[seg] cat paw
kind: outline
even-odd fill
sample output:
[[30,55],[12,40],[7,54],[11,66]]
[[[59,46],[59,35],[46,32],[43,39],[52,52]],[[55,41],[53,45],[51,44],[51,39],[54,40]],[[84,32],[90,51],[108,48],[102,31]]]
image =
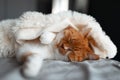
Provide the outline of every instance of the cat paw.
[[11,46],[4,43],[1,43],[0,46],[0,57],[15,57],[15,51]]
[[46,32],[42,33],[42,34],[40,38],[41,43],[46,44],[50,44],[54,39],[56,35],[57,34],[55,34],[51,32]]
[[81,56],[78,56],[74,54],[72,54],[72,53],[68,55],[69,60],[72,62],[80,62],[84,60],[85,59]]
[[38,55],[33,55],[28,57],[26,62],[24,64],[22,68],[23,75],[26,77],[31,77],[29,78],[33,77],[36,77],[38,74],[41,68],[42,62],[42,61],[39,57]]
[[36,77],[38,73],[33,70],[27,69],[28,68],[23,68],[22,71],[22,73],[25,77],[30,78]]

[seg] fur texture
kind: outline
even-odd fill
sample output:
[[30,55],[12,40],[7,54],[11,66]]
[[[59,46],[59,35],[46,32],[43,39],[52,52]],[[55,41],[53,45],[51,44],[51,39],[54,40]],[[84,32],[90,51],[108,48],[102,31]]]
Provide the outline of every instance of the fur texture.
[[95,59],[95,60],[99,59],[99,56],[96,55],[92,49],[90,45],[90,41],[87,39],[88,35],[88,33],[83,35],[80,31],[80,30],[78,31],[73,28],[70,26],[66,27],[68,28],[64,28],[66,29],[62,31],[64,31],[64,35],[62,39],[60,41],[58,45],[57,45],[59,50],[61,54],[66,55],[67,55],[70,61],[82,61],[88,59],[92,59],[90,60]]
[[36,12],[27,12],[23,14],[20,18],[13,20],[8,20],[0,22],[0,57],[7,57],[11,56],[16,55],[17,60],[24,63],[23,66],[22,70],[25,75],[25,76],[32,77],[36,76],[39,72],[40,69],[42,65],[42,61],[45,59],[54,59],[68,61],[68,60],[73,61],[82,61],[88,59],[95,59],[104,58],[109,57],[107,58],[112,58],[116,55],[117,51],[116,47],[109,37],[103,31],[101,27],[97,21],[92,17],[85,14],[80,13],[76,12],[69,11],[56,14],[43,15],[42,13]]
[[16,44],[14,35],[12,31],[12,27],[15,26],[15,25],[17,21],[17,19],[13,20],[12,19],[10,20],[5,20],[0,22],[0,57],[14,57],[15,55],[15,44]]

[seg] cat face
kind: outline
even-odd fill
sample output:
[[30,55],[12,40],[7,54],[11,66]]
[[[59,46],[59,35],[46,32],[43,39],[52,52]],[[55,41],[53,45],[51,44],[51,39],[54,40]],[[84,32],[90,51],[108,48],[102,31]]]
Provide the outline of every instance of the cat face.
[[90,47],[88,40],[86,37],[86,35],[82,35],[80,32],[73,28],[69,26],[70,27],[68,27],[64,29],[64,36],[63,37],[60,41],[57,46],[61,54],[66,55],[67,55],[70,61],[82,61],[86,59],[90,59],[91,56],[91,59],[94,58],[99,58],[97,56],[93,56],[93,51]]

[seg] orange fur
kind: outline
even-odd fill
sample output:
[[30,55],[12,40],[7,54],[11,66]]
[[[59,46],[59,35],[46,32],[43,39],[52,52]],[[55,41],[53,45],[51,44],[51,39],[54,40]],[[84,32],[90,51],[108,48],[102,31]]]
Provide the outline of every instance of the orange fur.
[[88,25],[82,25],[78,24],[80,25],[76,25],[80,32],[82,32],[84,36],[88,38],[89,43],[93,45],[94,47],[98,48],[101,52],[105,52],[105,50],[100,46],[99,46],[93,37],[89,35],[89,32],[93,29],[89,28],[88,29],[84,28]]
[[69,28],[68,26],[65,30],[64,28],[64,36],[61,40],[57,46],[59,50],[61,53],[61,54],[66,55],[67,53],[68,52],[69,52],[68,57],[70,61],[82,61],[88,59],[96,59],[94,60],[99,59],[99,56],[95,54],[94,53],[94,52],[89,44],[89,40],[88,40],[87,36],[90,31],[89,29],[84,35],[79,31],[78,31],[73,28],[69,26]]

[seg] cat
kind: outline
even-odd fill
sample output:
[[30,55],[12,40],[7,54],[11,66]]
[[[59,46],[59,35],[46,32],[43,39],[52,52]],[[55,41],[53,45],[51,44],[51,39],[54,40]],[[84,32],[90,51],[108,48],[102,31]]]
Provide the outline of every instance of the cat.
[[[43,60],[46,59],[65,60],[63,61],[67,61],[78,62],[88,59],[92,59],[97,60],[99,59],[99,56],[95,54],[94,53],[93,49],[90,46],[89,42],[87,38],[87,34],[85,35],[82,34],[78,31],[72,27],[71,26],[67,26],[67,28],[63,29],[63,30],[56,34],[56,36],[52,42],[53,43],[48,44],[44,44],[40,43],[39,37],[35,39],[31,40],[25,40],[23,45],[19,45],[19,47],[17,51],[17,57],[18,61],[23,62],[24,64],[22,70],[24,75],[29,77],[33,77],[37,75],[39,72],[42,65]],[[34,67],[35,66],[37,67]]]

